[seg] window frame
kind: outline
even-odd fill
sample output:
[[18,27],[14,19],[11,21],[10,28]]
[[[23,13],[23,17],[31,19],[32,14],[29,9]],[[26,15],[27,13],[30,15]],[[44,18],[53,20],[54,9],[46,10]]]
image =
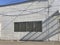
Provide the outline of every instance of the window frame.
[[[42,32],[42,21],[30,21],[30,22],[14,22],[14,32]],[[22,26],[21,29],[18,26],[20,25],[20,23],[24,24],[23,23],[27,23],[25,24],[26,27]],[[18,23],[17,25],[18,25],[16,28],[16,25],[15,24]],[[32,27],[35,25],[35,28]],[[28,30],[29,27],[30,25],[30,29]],[[15,29],[18,27],[18,30]],[[25,30],[22,29],[22,27],[23,27]],[[40,23],[39,25],[38,23]],[[38,26],[40,26],[40,28]],[[29,24],[29,23],[31,23]],[[34,24],[35,23],[35,24]],[[37,26],[36,26],[37,25]],[[28,27],[28,28],[27,28]]]

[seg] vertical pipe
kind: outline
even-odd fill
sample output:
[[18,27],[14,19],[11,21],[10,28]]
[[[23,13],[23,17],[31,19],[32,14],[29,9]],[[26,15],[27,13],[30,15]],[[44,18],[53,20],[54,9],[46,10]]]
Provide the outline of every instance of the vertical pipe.
[[[49,16],[49,0],[48,1],[48,11],[47,14],[48,12],[47,19]],[[49,28],[49,24],[48,23],[47,28]],[[49,35],[49,31],[48,29],[48,33]],[[49,22],[49,21],[48,20],[48,22]],[[49,39],[48,40],[49,42]]]
[[[60,28],[60,19],[58,19],[58,23],[59,27]],[[58,41],[60,41],[59,39],[60,37],[59,38],[60,33],[58,33]],[[60,32],[60,29],[59,29],[58,28],[58,32]]]
[[0,40],[1,38],[1,25],[2,21],[1,23],[2,19],[1,21],[2,16],[0,16]]

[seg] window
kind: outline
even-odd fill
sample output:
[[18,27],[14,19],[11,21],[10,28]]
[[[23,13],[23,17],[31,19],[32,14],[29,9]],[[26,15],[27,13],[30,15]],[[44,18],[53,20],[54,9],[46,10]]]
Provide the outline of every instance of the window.
[[42,32],[42,21],[33,21],[31,22],[15,22],[14,25],[14,31],[17,32]]
[[31,22],[26,22],[26,31],[33,31],[33,23]]

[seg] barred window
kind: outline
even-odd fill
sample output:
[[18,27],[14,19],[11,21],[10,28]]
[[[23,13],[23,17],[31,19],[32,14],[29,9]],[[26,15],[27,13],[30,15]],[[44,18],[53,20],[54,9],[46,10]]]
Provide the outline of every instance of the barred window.
[[33,21],[31,22],[14,22],[14,32],[42,32],[42,21]]

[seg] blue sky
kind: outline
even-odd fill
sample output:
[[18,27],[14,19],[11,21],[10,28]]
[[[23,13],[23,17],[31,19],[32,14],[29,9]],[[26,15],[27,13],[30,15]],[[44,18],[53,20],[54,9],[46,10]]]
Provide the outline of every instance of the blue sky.
[[0,0],[0,5],[4,5],[16,3],[21,2],[28,1],[26,0]]

